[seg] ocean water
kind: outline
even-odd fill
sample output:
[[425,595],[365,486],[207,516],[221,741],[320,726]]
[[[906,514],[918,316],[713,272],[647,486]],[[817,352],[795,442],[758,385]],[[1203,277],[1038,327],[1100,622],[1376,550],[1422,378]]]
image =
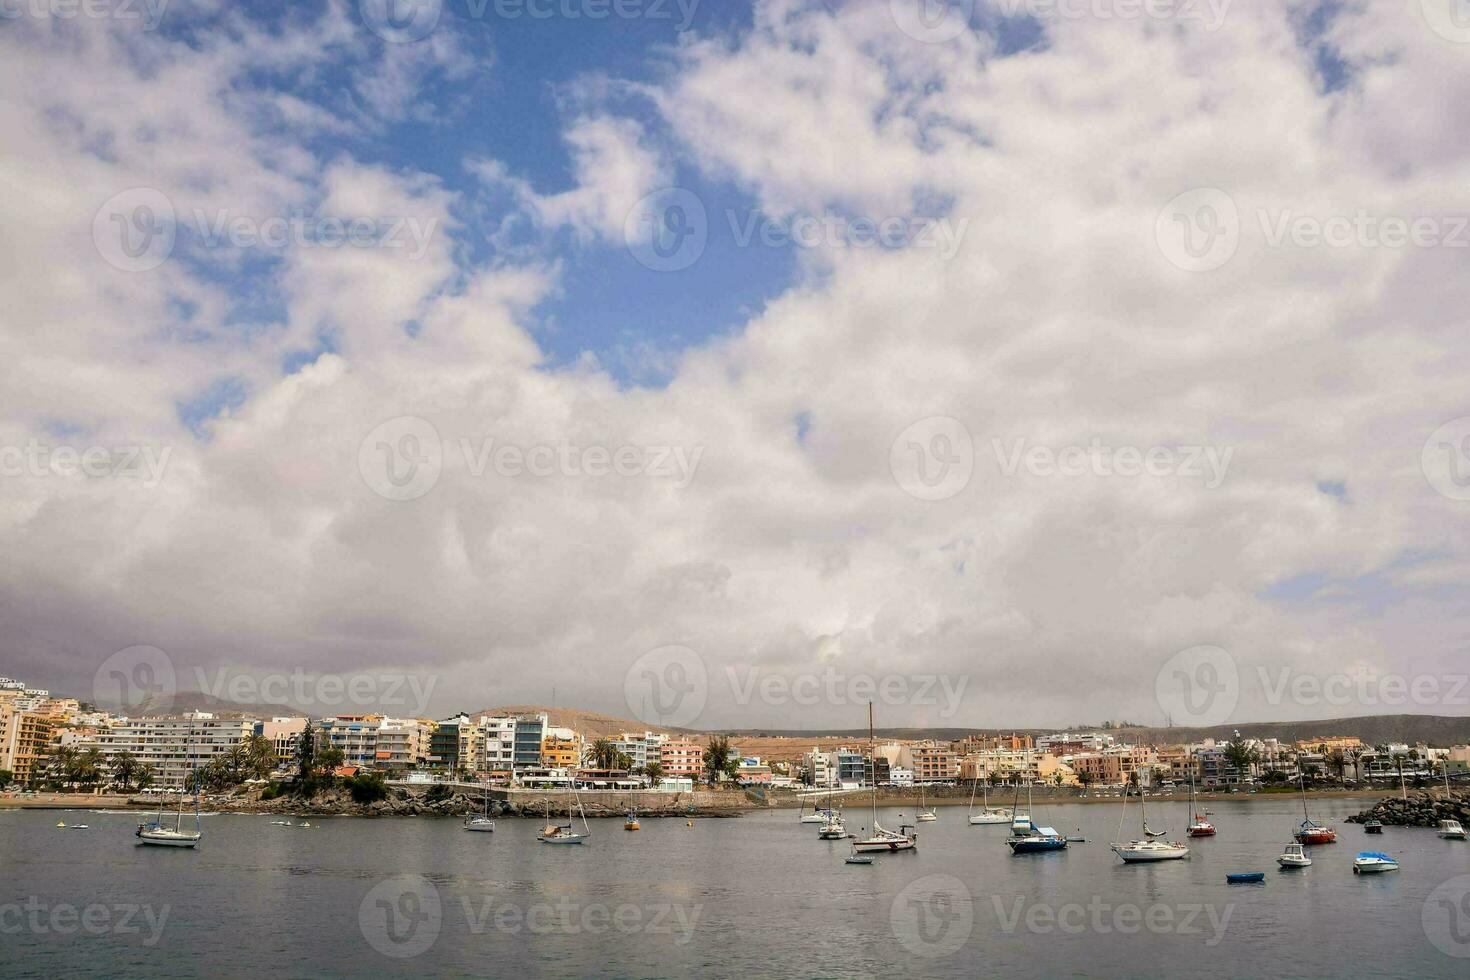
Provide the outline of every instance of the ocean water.
[[[1313,801],[1313,816],[1338,826],[1341,842],[1313,849],[1314,868],[1282,873],[1274,860],[1300,817],[1299,802],[1212,803],[1219,837],[1194,842],[1190,859],[1151,866],[1123,866],[1106,847],[1117,835],[1119,808],[1111,805],[1037,806],[1037,821],[1091,838],[1060,853],[1016,856],[1003,843],[1006,827],[970,827],[963,807],[940,807],[940,821],[922,825],[916,853],[879,856],[873,866],[846,866],[847,844],[822,841],[789,810],[732,819],[647,819],[638,833],[623,832],[620,821],[592,821],[590,842],[580,847],[537,843],[538,820],[501,820],[494,834],[470,834],[446,819],[322,819],[309,830],[271,826],[269,816],[225,815],[204,818],[205,840],[197,852],[136,847],[133,814],[40,811],[0,812],[0,977],[375,976],[454,975],[557,977],[877,977],[1464,977],[1470,974],[1470,844],[1442,841],[1429,830],[1390,828],[1379,838],[1341,821],[1358,803]],[[1373,878],[1352,875],[1351,858],[1360,849],[1384,850],[1401,859],[1403,871]],[[1187,816],[1179,804],[1150,808],[1150,824],[1182,833]],[[1263,885],[1227,886],[1226,872],[1265,870]],[[869,824],[871,814],[854,801],[849,805],[849,830]],[[56,829],[58,819],[89,824],[86,831]],[[897,811],[889,807],[879,820],[896,827]],[[1130,807],[1128,836],[1135,836],[1137,807]]]

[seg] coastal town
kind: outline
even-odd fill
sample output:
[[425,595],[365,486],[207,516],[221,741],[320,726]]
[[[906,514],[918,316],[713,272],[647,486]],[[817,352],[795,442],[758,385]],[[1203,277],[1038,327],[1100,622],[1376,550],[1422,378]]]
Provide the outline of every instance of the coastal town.
[[490,787],[691,793],[701,787],[803,792],[881,787],[896,791],[924,789],[943,799],[957,788],[1037,788],[1080,795],[1132,787],[1161,794],[1191,785],[1203,792],[1243,792],[1276,786],[1394,790],[1470,783],[1470,745],[1366,744],[1355,736],[1326,735],[1285,743],[1275,738],[1238,737],[1182,743],[1137,744],[1109,726],[1053,732],[972,733],[956,740],[709,734],[648,729],[597,733],[554,723],[551,711],[461,714],[442,719],[399,718],[378,714],[252,717],[228,712],[121,715],[8,678],[0,678],[0,789],[9,796],[60,791],[153,795],[195,790],[214,793],[263,786],[301,773],[306,758],[311,772],[337,779],[372,778],[395,784],[473,783]]

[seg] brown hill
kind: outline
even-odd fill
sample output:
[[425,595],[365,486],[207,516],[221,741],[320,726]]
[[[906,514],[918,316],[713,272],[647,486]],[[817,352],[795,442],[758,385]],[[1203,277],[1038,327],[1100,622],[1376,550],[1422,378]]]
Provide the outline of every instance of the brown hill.
[[470,713],[472,719],[481,715],[509,715],[546,712],[551,726],[572,728],[587,738],[596,738],[616,735],[625,732],[637,732],[650,731],[674,734],[681,734],[688,731],[652,725],[639,721],[572,707],[554,708],[545,706],[524,704],[493,707]]

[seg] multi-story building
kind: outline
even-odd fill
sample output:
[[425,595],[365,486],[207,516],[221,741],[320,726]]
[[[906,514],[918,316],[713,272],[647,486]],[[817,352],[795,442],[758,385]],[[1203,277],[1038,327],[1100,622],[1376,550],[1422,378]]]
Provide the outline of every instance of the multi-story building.
[[331,718],[321,719],[318,726],[317,740],[323,748],[342,750],[344,765],[365,768],[374,766],[377,758],[378,738],[382,717],[377,715],[341,715]]
[[1152,750],[1146,747],[1130,746],[1116,746],[1099,753],[1082,753],[1069,757],[1069,766],[1078,776],[1091,783],[1106,786],[1115,786],[1133,782],[1135,777],[1140,785],[1152,785],[1156,759]]
[[698,779],[703,772],[703,746],[691,739],[681,737],[668,739],[660,748],[660,761],[664,776],[672,779],[687,778]]
[[491,773],[508,774],[515,769],[515,743],[516,719],[511,717],[493,716],[482,716],[477,723],[479,736],[478,740],[481,747],[479,769]]
[[549,768],[575,769],[581,765],[581,752],[580,739],[562,734],[549,734],[542,740],[541,753],[542,766]]
[[770,766],[757,757],[743,758],[738,763],[736,781],[743,785],[771,785],[773,774]]
[[916,782],[925,783],[952,782],[958,778],[959,772],[957,757],[952,748],[946,745],[942,746],[931,741],[926,741],[912,747],[913,767]]
[[203,712],[183,716],[123,719],[97,738],[98,747],[109,764],[122,752],[129,752],[151,771],[154,786],[167,789],[183,789],[188,774],[241,745],[255,733],[255,721],[250,719],[222,719]]
[[646,731],[642,733],[622,733],[612,740],[615,748],[631,760],[630,767],[634,769],[642,769],[651,761],[659,761],[659,748],[666,739],[665,735]]
[[462,714],[456,717],[437,722],[430,732],[430,750],[429,761],[431,765],[453,772],[459,769],[461,760],[461,731],[471,726],[467,716]]
[[548,716],[544,713],[516,716],[513,736],[513,768],[518,769],[538,769],[542,767],[541,758],[541,748],[548,726]]
[[44,760],[56,730],[57,722],[53,717],[15,708],[11,703],[0,702],[0,768],[11,772],[14,781],[23,785],[29,785],[44,767]]
[[814,747],[811,751],[803,754],[801,763],[806,784],[814,786],[826,787],[832,784],[835,774],[831,766],[828,754]]
[[845,787],[862,786],[871,782],[871,765],[867,756],[860,751],[843,747],[830,754],[829,759],[830,766],[835,775],[837,785]]
[[270,742],[274,752],[277,768],[290,768],[296,761],[299,749],[299,740],[307,723],[307,719],[298,717],[278,717],[256,723],[256,733]]
[[429,760],[431,737],[427,725],[415,719],[400,719],[384,718],[381,723],[377,735],[377,746],[374,765],[378,768],[400,773],[419,768]]

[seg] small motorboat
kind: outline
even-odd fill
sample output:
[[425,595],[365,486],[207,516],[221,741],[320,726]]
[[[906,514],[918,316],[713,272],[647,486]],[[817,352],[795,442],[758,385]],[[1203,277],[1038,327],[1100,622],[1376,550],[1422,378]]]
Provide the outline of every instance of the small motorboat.
[[1353,862],[1353,870],[1355,874],[1368,874],[1381,873],[1399,870],[1399,863],[1388,855],[1381,852],[1365,852],[1358,853]]
[[294,826],[293,821],[279,820],[273,820],[269,823],[273,826],[282,826],[289,827]]
[[872,855],[859,853],[855,850],[845,858],[845,863],[851,865],[872,865],[874,862]]
[[1456,840],[1467,840],[1466,830],[1458,820],[1452,819],[1440,820],[1438,831],[1438,836],[1443,839]]
[[1227,873],[1226,877],[1227,883],[1235,884],[1260,883],[1264,881],[1265,876],[1264,872],[1248,872],[1246,873]]
[[1082,843],[1087,842],[1087,838],[1079,833],[1078,835],[1069,835],[1065,838],[1068,843]]
[[1306,855],[1304,845],[1297,843],[1290,843],[1285,846],[1284,853],[1277,858],[1278,864],[1284,869],[1304,868],[1312,866],[1312,859]]
[[1375,819],[1367,821],[1364,825],[1364,832],[1368,834],[1382,835],[1383,831],[1383,824],[1379,821]]

